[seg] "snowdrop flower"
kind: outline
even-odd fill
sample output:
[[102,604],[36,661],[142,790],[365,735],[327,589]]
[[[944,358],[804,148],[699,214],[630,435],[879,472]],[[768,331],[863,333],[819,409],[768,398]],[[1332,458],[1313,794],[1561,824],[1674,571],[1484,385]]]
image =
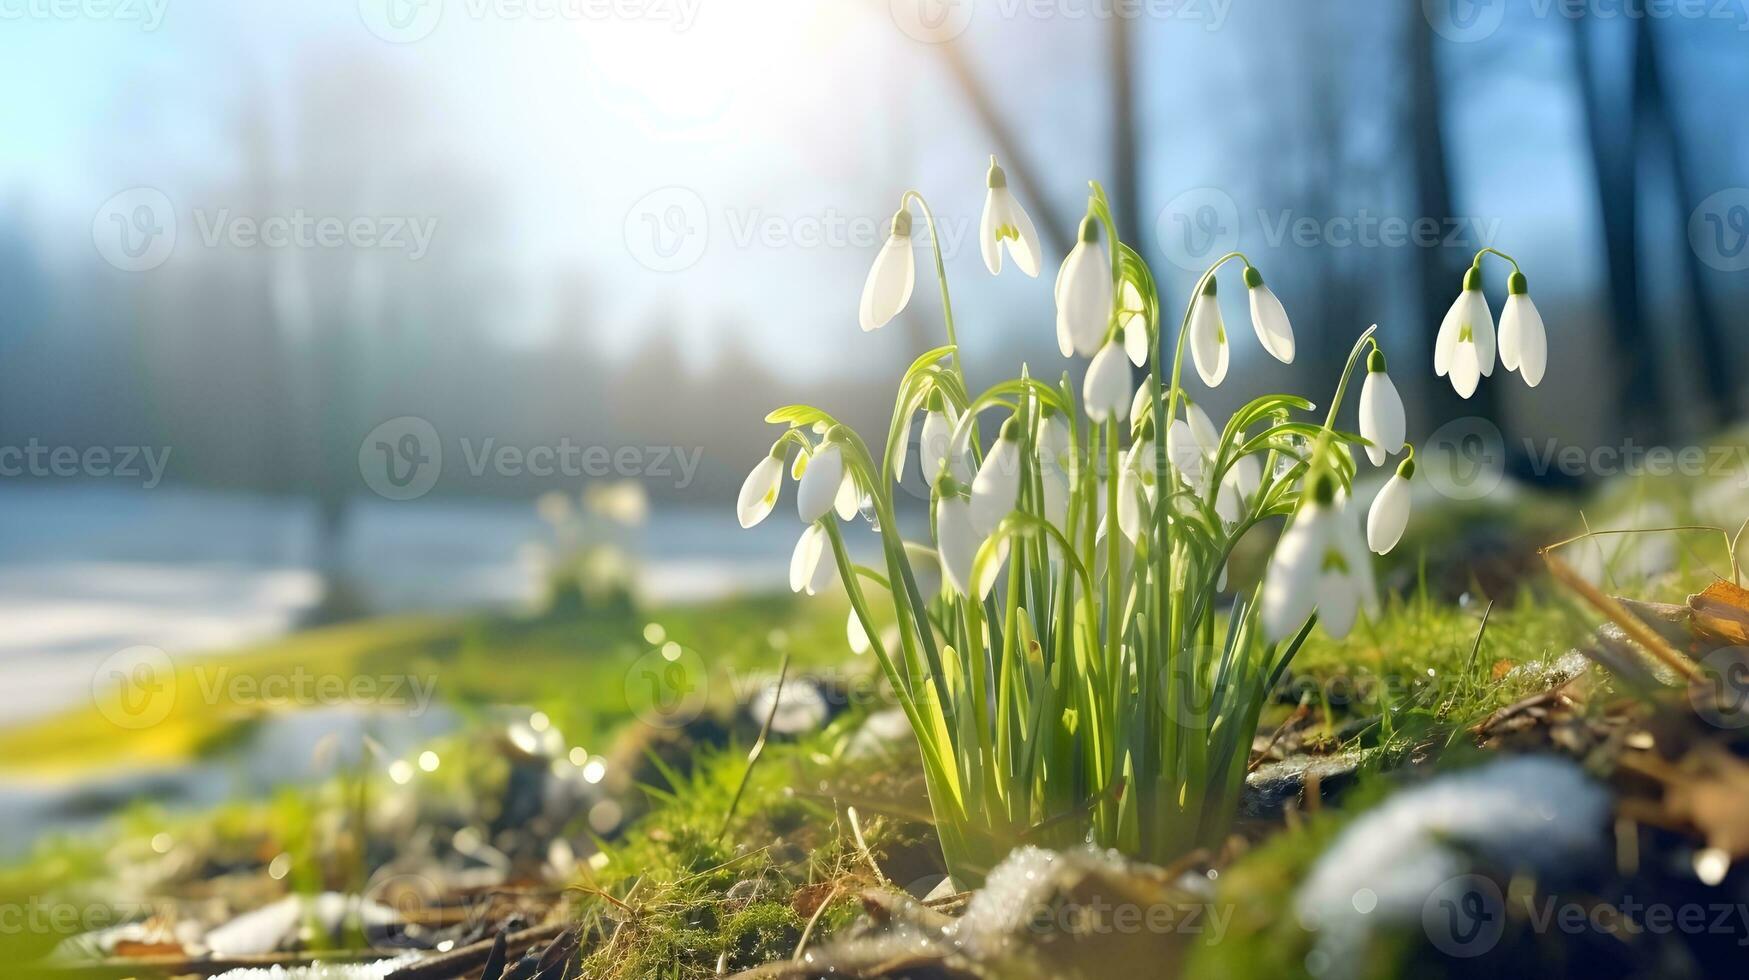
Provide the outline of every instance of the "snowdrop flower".
[[1112,419],[1120,422],[1125,420],[1131,403],[1129,383],[1130,367],[1121,346],[1115,339],[1106,343],[1093,358],[1084,379],[1083,390],[1083,405],[1090,419],[1096,423]]
[[[940,563],[944,578],[950,587],[962,597],[970,594],[975,561],[984,537],[975,530],[970,504],[966,498],[963,485],[950,474],[943,476],[938,486],[935,523]],[[982,582],[977,583],[979,600],[987,595],[1006,556],[1006,544]]]
[[1217,493],[1215,507],[1217,515],[1227,524],[1236,524],[1243,518],[1246,503],[1261,485],[1261,466],[1253,455],[1248,455],[1237,458],[1223,475]]
[[1118,525],[1121,532],[1133,543],[1137,540],[1155,497],[1155,446],[1151,421],[1144,420],[1141,433],[1124,458],[1118,481]]
[[1057,336],[1060,350],[1065,357],[1073,353],[1089,356],[1101,351],[1113,310],[1112,265],[1107,253],[1098,240],[1100,225],[1090,214],[1081,222],[1078,242],[1061,264],[1054,290],[1057,312]]
[[863,497],[852,473],[845,471],[834,498],[833,510],[841,520],[849,521],[855,518],[859,512]]
[[1481,271],[1473,266],[1465,275],[1462,290],[1443,320],[1436,339],[1435,360],[1436,376],[1449,376],[1455,391],[1467,400],[1474,392],[1482,376],[1491,376],[1495,358],[1495,332],[1491,313],[1481,289]]
[[1216,292],[1216,279],[1210,275],[1202,292],[1194,301],[1191,314],[1189,340],[1196,369],[1204,384],[1210,388],[1217,387],[1226,376],[1229,365],[1229,350]]
[[1291,324],[1280,301],[1264,282],[1262,274],[1248,264],[1244,271],[1244,280],[1248,289],[1252,321],[1259,340],[1263,348],[1283,364],[1292,364],[1295,354],[1295,342]]
[[1136,367],[1146,366],[1150,348],[1145,304],[1137,286],[1127,278],[1121,281],[1118,323],[1126,354]]
[[970,509],[973,527],[980,536],[988,536],[1000,521],[1014,510],[1018,498],[1021,464],[1020,419],[1011,416],[1004,424],[998,439],[985,459],[972,485]]
[[1359,399],[1359,433],[1370,442],[1366,447],[1367,454],[1375,466],[1383,465],[1389,456],[1402,450],[1405,444],[1406,428],[1405,410],[1400,395],[1386,372],[1386,361],[1381,351],[1376,346],[1368,357],[1367,373]]
[[1207,413],[1197,404],[1186,399],[1185,414],[1191,432],[1204,456],[1211,459],[1218,450],[1220,442],[1220,431],[1216,429]]
[[1070,435],[1067,423],[1053,406],[1047,405],[1041,409],[1035,451],[1042,472],[1053,472],[1066,473],[1069,467]]
[[1374,499],[1367,517],[1366,529],[1368,548],[1380,555],[1385,555],[1399,543],[1410,515],[1412,494],[1409,481],[1413,478],[1415,464],[1412,457],[1405,459]]
[[1031,219],[1014,198],[1008,187],[1005,174],[992,157],[987,179],[988,188],[980,225],[980,244],[985,265],[993,276],[999,274],[1002,266],[1001,245],[1005,242],[1018,267],[1029,277],[1036,277],[1040,270],[1040,248],[1037,234]]
[[1526,276],[1515,270],[1509,278],[1509,293],[1499,322],[1498,349],[1501,365],[1510,371],[1519,371],[1527,385],[1536,387],[1545,373],[1547,358],[1547,343],[1544,323],[1529,295]]
[[1168,427],[1166,445],[1168,459],[1189,486],[1195,488],[1203,481],[1205,457],[1203,450],[1191,424],[1175,417]]
[[775,449],[754,467],[745,480],[739,494],[737,504],[737,517],[742,528],[751,528],[764,520],[774,508],[782,484],[784,465],[781,447]]
[[1370,566],[1359,541],[1358,531],[1346,517],[1343,500],[1337,497],[1334,481],[1326,475],[1319,479],[1313,491],[1278,544],[1265,575],[1261,614],[1268,643],[1277,643],[1295,633],[1315,609],[1327,633],[1334,639],[1346,637],[1363,605],[1370,606]]
[[817,595],[831,583],[834,571],[834,563],[825,559],[830,547],[824,526],[816,523],[808,526],[801,535],[793,552],[789,570],[789,582],[792,592],[805,592],[809,595]]
[[908,210],[901,208],[892,219],[890,235],[878,253],[864,285],[859,310],[859,324],[864,332],[873,331],[885,325],[906,306],[911,296],[915,281],[914,249],[911,236],[912,218]]
[[872,647],[871,641],[857,612],[853,609],[849,614],[846,630],[848,644],[854,654],[860,655],[868,652]]
[[932,391],[919,436],[919,452],[923,477],[928,485],[935,486],[945,466],[961,483],[971,480],[970,467],[963,448],[955,446],[952,437],[956,420],[940,391]]
[[841,448],[835,443],[831,443],[817,450],[808,460],[799,482],[797,493],[798,515],[804,523],[813,524],[833,510],[844,481],[845,471]]

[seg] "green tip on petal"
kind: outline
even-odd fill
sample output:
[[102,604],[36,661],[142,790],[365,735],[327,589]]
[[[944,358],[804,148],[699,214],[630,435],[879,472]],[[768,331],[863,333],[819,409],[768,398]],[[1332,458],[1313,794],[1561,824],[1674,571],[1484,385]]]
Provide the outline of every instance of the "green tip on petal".
[[1093,215],[1087,215],[1081,222],[1079,230],[1079,241],[1090,243],[1098,241],[1099,231],[1099,223]]
[[939,496],[943,498],[962,496],[966,493],[966,487],[944,468],[936,483],[936,489]]
[[1480,268],[1476,266],[1472,266],[1465,274],[1462,287],[1466,290],[1480,290],[1482,287],[1482,276]]
[[909,237],[912,230],[912,217],[908,209],[902,208],[895,213],[891,223],[891,231],[893,235],[900,237]]
[[1017,415],[1010,417],[1004,422],[999,434],[1000,439],[1016,441],[1021,437],[1021,423]]
[[938,413],[945,413],[945,399],[940,389],[932,388],[929,395],[926,404],[927,411]]
[[1047,421],[1056,417],[1059,411],[1054,404],[1046,403],[1041,406],[1041,418]]
[[1415,470],[1415,463],[1412,457],[1403,460],[1399,465],[1397,469],[1397,475],[1407,481],[1413,478]]
[[1508,285],[1509,293],[1513,295],[1527,295],[1528,291],[1528,285],[1526,277],[1520,271],[1515,271],[1509,276]]
[[1254,266],[1246,265],[1243,273],[1244,281],[1248,288],[1257,288],[1264,285],[1264,280],[1261,274]]
[[1217,288],[1215,277],[1211,275],[1207,279],[1205,284],[1202,289],[1202,296],[1216,296]]
[[774,443],[769,452],[769,456],[780,461],[786,457],[788,441],[781,439]]
[[1004,187],[1008,184],[1005,173],[992,156],[990,166],[987,175],[987,186],[992,189]]
[[1327,506],[1334,502],[1336,491],[1336,481],[1327,473],[1322,473],[1313,482],[1312,495],[1314,502],[1320,506]]
[[1371,373],[1382,373],[1387,370],[1385,357],[1380,349],[1375,347],[1370,354],[1368,360],[1368,371]]

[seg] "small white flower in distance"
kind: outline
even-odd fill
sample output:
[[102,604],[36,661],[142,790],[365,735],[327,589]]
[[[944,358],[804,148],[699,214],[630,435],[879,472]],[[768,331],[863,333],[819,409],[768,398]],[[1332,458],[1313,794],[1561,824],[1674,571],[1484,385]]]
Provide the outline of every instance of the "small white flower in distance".
[[808,460],[800,479],[797,491],[797,503],[798,515],[804,523],[812,524],[832,511],[844,481],[845,471],[841,448],[835,443],[830,443],[823,448],[816,450]]
[[1103,422],[1108,419],[1125,420],[1131,403],[1130,366],[1120,344],[1113,339],[1100,349],[1090,363],[1083,385],[1083,408],[1094,422]]
[[1283,363],[1292,363],[1295,355],[1295,341],[1291,324],[1280,301],[1265,283],[1261,274],[1255,267],[1247,265],[1244,271],[1244,280],[1248,289],[1252,322],[1260,343],[1270,354]]
[[1501,365],[1510,371],[1518,371],[1528,386],[1536,387],[1543,377],[1547,362],[1547,343],[1545,326],[1539,312],[1528,294],[1527,280],[1521,272],[1514,271],[1509,278],[1509,293],[1499,322],[1498,345]]
[[1028,277],[1036,277],[1040,270],[1040,251],[1038,237],[1032,221],[1010,191],[1005,173],[992,156],[987,178],[988,188],[980,225],[980,246],[985,264],[992,276],[1000,273],[1002,264],[1002,248],[1005,244],[1017,265]]
[[1089,214],[1081,223],[1078,241],[1061,265],[1054,289],[1057,313],[1057,334],[1060,350],[1065,357],[1073,353],[1088,357],[1101,349],[1113,311],[1112,264],[1099,239],[1099,222]]
[[1495,359],[1495,333],[1492,315],[1481,288],[1481,271],[1473,266],[1465,275],[1461,292],[1444,317],[1436,339],[1435,366],[1436,376],[1449,376],[1454,389],[1462,397],[1468,399],[1474,392],[1481,377],[1491,376]]
[[912,294],[915,281],[914,247],[911,235],[912,218],[908,210],[902,208],[893,217],[889,236],[876,257],[864,285],[859,308],[859,325],[864,332],[875,330],[885,325],[904,309]]
[[1414,462],[1412,458],[1404,460],[1374,499],[1368,514],[1366,529],[1368,547],[1380,556],[1389,553],[1401,540],[1411,513],[1412,492],[1410,482],[1414,473]]
[[809,595],[817,595],[831,583],[834,572],[834,562],[827,558],[830,546],[824,526],[820,524],[811,524],[803,531],[792,554],[789,572],[789,582],[792,592],[805,592]]
[[1405,445],[1406,427],[1405,411],[1400,395],[1386,371],[1386,361],[1381,351],[1375,347],[1369,356],[1366,376],[1359,400],[1359,432],[1369,442],[1365,450],[1374,465],[1383,465],[1389,456],[1401,451]]
[[737,516],[742,528],[751,528],[765,519],[772,511],[778,498],[784,473],[783,459],[780,450],[775,450],[760,461],[750,472],[744,482],[739,494],[737,504]]
[[1018,417],[1010,417],[1003,425],[998,439],[986,456],[972,485],[970,506],[973,526],[980,536],[988,536],[1000,521],[1014,510],[1019,494],[1021,461],[1021,423]]
[[1217,387],[1227,375],[1229,364],[1229,349],[1218,300],[1215,278],[1210,274],[1200,295],[1194,299],[1191,316],[1189,340],[1196,369],[1204,384],[1211,388]]

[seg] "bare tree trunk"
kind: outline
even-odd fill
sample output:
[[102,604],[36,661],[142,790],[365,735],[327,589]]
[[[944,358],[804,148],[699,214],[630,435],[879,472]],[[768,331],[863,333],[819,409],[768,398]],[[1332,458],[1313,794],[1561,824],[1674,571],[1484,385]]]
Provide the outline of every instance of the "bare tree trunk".
[[[1442,220],[1456,215],[1449,173],[1449,160],[1443,113],[1442,86],[1434,49],[1434,34],[1428,19],[1416,13],[1408,18],[1411,88],[1410,121],[1413,150],[1415,214]],[[1444,247],[1419,247],[1415,252],[1420,287],[1419,308],[1424,329],[1422,346],[1417,353],[1420,369],[1432,369],[1438,329],[1449,306],[1461,290],[1465,260]],[[1435,425],[1464,416],[1499,418],[1496,401],[1491,385],[1481,384],[1470,400],[1461,399],[1444,379],[1435,379],[1427,399],[1428,417]]]
[[[1618,124],[1625,130],[1612,134],[1609,121],[1623,116],[1600,89],[1589,45],[1588,16],[1572,17],[1575,72],[1584,108],[1588,144],[1595,172],[1599,211],[1605,238],[1607,288],[1613,345],[1618,431],[1654,439],[1667,414],[1655,346],[1644,341],[1644,312],[1638,267],[1636,185],[1636,121],[1632,109]],[[1643,19],[1634,20],[1632,30],[1643,31]],[[1636,64],[1636,90],[1644,75]]]
[[[1737,392],[1730,367],[1734,362],[1697,253],[1686,245],[1686,226],[1681,230],[1684,285],[1691,299],[1688,309],[1694,337],[1694,353],[1704,392],[1704,421],[1708,427],[1722,425],[1736,416]],[[1646,120],[1649,142],[1653,135],[1663,139],[1671,169],[1672,193],[1679,214],[1684,218],[1700,203],[1694,189],[1687,145],[1684,141],[1677,108],[1672,103],[1659,56],[1659,47],[1650,24],[1641,24],[1637,41],[1636,62],[1644,80],[1640,90],[1647,102],[1637,108]]]

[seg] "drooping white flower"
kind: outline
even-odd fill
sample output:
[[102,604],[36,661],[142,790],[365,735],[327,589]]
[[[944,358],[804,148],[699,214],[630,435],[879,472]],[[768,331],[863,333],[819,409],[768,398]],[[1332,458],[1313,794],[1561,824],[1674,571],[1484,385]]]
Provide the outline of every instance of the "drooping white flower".
[[[963,597],[970,595],[976,558],[984,538],[974,527],[970,502],[966,498],[963,486],[950,475],[943,477],[938,486],[935,521],[938,549],[943,576],[950,588]],[[1006,557],[1006,542],[977,586],[978,599],[987,595]]]
[[1066,474],[1069,468],[1070,434],[1066,421],[1054,407],[1047,405],[1041,409],[1035,449],[1041,472],[1047,473],[1056,472]]
[[1196,369],[1204,384],[1211,388],[1217,387],[1225,378],[1229,365],[1229,348],[1218,301],[1215,278],[1210,274],[1200,295],[1194,299],[1191,313],[1189,341]]
[[1356,527],[1346,517],[1343,499],[1336,495],[1333,483],[1326,476],[1303,505],[1277,546],[1264,578],[1261,613],[1267,641],[1274,644],[1294,634],[1315,609],[1325,630],[1331,637],[1341,639],[1352,627],[1360,609],[1372,605],[1370,567]]
[[810,525],[803,531],[792,554],[789,571],[789,582],[792,592],[805,592],[809,595],[817,595],[831,583],[835,567],[834,562],[826,559],[830,546],[824,526],[816,523]]
[[1133,544],[1141,533],[1155,498],[1156,456],[1151,424],[1145,422],[1143,433],[1126,453],[1119,473],[1118,488],[1118,527]]
[[833,508],[844,481],[845,471],[841,448],[835,443],[829,443],[810,457],[800,478],[797,493],[798,515],[804,523],[811,524],[826,516]]
[[970,506],[973,526],[980,536],[988,536],[1000,521],[1013,511],[1018,498],[1021,470],[1020,420],[1012,416],[1004,424],[998,439],[986,456],[972,485]]
[[1112,267],[1108,254],[1098,240],[1100,224],[1091,215],[1081,222],[1079,240],[1060,267],[1054,290],[1057,313],[1057,335],[1060,349],[1065,357],[1073,353],[1088,357],[1101,350],[1113,311]]
[[1534,387],[1539,384],[1545,372],[1547,360],[1547,341],[1545,327],[1541,316],[1528,294],[1527,280],[1521,272],[1514,271],[1509,278],[1509,293],[1499,322],[1498,349],[1501,365],[1510,371],[1519,371],[1527,385]]
[[775,451],[762,459],[750,472],[743,484],[737,500],[737,517],[742,528],[750,528],[760,523],[771,513],[778,498],[784,473],[783,459],[780,452]]
[[1037,234],[1031,219],[1009,190],[1005,173],[992,158],[987,177],[988,188],[980,225],[980,245],[985,265],[993,276],[1000,273],[1002,263],[1001,250],[1004,243],[1014,258],[1016,264],[1028,277],[1036,277],[1040,269],[1040,248]]
[[1199,487],[1204,478],[1206,457],[1191,424],[1182,419],[1174,418],[1168,427],[1166,446],[1168,459],[1187,484],[1193,488]]
[[1368,359],[1367,373],[1360,396],[1358,413],[1360,434],[1369,441],[1366,451],[1374,466],[1383,465],[1387,458],[1403,449],[1406,436],[1406,420],[1404,407],[1396,387],[1386,372],[1386,361],[1380,350],[1375,347]]
[[885,325],[906,306],[912,294],[915,281],[914,247],[911,235],[912,219],[909,211],[901,208],[893,217],[889,236],[876,257],[864,285],[859,308],[859,325],[864,332],[872,331]]
[[1244,280],[1248,288],[1250,308],[1253,325],[1261,345],[1280,362],[1292,364],[1295,354],[1295,341],[1291,324],[1280,301],[1265,283],[1261,274],[1255,267],[1247,265],[1244,271]]
[[1236,458],[1223,475],[1216,496],[1215,509],[1218,516],[1229,524],[1236,523],[1243,518],[1247,502],[1261,485],[1261,466],[1253,454]]
[[1414,471],[1413,459],[1405,459],[1374,499],[1368,513],[1366,528],[1368,548],[1380,555],[1387,554],[1398,544],[1405,530],[1410,515],[1412,493],[1410,484]]
[[1120,344],[1114,339],[1098,350],[1090,363],[1083,385],[1083,405],[1088,417],[1095,422],[1103,422],[1108,419],[1125,420],[1131,403],[1131,393],[1129,385],[1130,366]]
[[1121,281],[1118,323],[1126,354],[1134,365],[1141,367],[1146,365],[1150,349],[1148,323],[1145,303],[1136,285],[1127,278]]
[[1220,442],[1220,432],[1207,414],[1197,403],[1186,400],[1186,419],[1200,449],[1206,458],[1212,459],[1218,450]]
[[1495,333],[1492,315],[1482,291],[1480,268],[1472,267],[1465,275],[1462,290],[1444,317],[1436,339],[1435,366],[1436,375],[1449,376],[1456,392],[1465,399],[1472,396],[1482,376],[1491,376],[1495,359]]

